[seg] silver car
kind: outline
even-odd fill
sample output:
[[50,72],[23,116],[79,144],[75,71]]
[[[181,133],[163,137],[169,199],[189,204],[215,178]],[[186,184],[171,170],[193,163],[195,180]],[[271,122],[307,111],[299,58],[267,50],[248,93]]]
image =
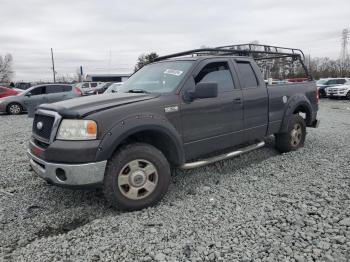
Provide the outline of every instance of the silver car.
[[29,110],[41,104],[48,103],[52,103],[73,98],[82,96],[82,93],[80,89],[75,87],[74,88],[70,85],[64,84],[46,84],[42,85],[38,85],[30,88],[15,96],[8,97],[0,99],[0,112],[4,112],[15,115],[20,114]]

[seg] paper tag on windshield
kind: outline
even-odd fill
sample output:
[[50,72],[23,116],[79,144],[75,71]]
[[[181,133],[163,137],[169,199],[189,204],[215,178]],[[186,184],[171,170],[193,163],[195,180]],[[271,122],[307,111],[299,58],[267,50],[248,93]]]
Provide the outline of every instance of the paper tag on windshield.
[[172,69],[166,69],[164,72],[164,74],[169,74],[177,76],[180,76],[183,72],[183,71]]

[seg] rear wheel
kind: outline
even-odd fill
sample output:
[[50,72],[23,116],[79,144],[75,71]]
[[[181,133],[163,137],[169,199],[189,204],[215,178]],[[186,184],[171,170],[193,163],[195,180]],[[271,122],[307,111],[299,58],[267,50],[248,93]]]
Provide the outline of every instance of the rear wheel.
[[350,91],[349,91],[346,96],[347,99],[350,100]]
[[288,125],[288,129],[286,133],[277,134],[275,135],[276,141],[276,148],[281,152],[287,152],[296,150],[301,147],[303,147],[305,141],[306,135],[306,124],[304,119],[299,115],[293,115],[290,119]]
[[21,105],[17,103],[12,103],[7,106],[7,113],[13,115],[18,115],[22,113],[23,111],[23,109]]
[[154,205],[159,202],[167,191],[170,181],[170,168],[167,160],[161,151],[151,145],[142,143],[134,143],[126,146],[117,151],[109,161],[106,169],[104,183],[104,193],[107,199],[117,208],[123,210],[137,210]]

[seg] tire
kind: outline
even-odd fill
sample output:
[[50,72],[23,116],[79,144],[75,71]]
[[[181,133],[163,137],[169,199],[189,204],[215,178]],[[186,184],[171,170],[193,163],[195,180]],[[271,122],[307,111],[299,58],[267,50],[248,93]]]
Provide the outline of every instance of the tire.
[[350,91],[349,91],[346,96],[347,99],[350,100]]
[[135,143],[124,146],[116,151],[107,164],[104,181],[104,194],[108,201],[115,207],[120,210],[128,210],[126,211],[139,210],[154,205],[160,201],[167,191],[170,183],[171,175],[169,164],[163,153],[153,146],[145,143]]
[[304,119],[299,115],[292,115],[290,118],[288,125],[288,129],[286,133],[276,134],[275,137],[275,145],[278,151],[282,153],[298,150],[297,149],[304,146],[304,144],[306,136],[306,124]]
[[7,107],[7,113],[11,115],[18,115],[22,113],[23,111],[23,107],[18,103],[10,103]]

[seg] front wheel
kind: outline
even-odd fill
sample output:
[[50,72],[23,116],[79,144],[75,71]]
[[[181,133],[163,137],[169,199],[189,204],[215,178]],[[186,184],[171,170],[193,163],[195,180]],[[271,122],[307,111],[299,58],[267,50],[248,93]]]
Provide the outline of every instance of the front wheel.
[[290,118],[288,125],[288,129],[286,133],[277,134],[275,135],[276,141],[276,149],[283,153],[296,150],[301,147],[303,147],[305,141],[306,135],[306,124],[304,119],[299,115],[292,115]]
[[104,195],[115,207],[121,210],[137,210],[154,205],[161,200],[167,191],[170,182],[171,174],[169,164],[163,153],[151,145],[142,143],[135,143],[124,146],[116,152],[108,162],[105,174],[104,183]]
[[350,91],[349,91],[346,96],[347,99],[350,100]]
[[23,109],[21,105],[17,103],[12,103],[7,106],[7,113],[13,115],[18,115],[22,113],[23,111]]

